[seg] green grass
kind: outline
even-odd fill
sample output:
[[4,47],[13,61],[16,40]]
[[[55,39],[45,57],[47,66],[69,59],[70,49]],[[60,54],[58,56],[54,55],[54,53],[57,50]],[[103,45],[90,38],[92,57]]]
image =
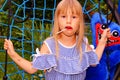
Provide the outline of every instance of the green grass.
[[[10,78],[12,80],[22,80],[23,76],[22,78],[22,73],[19,73],[20,71],[22,72],[23,70],[13,62],[9,57],[8,55],[8,62],[12,62],[14,63],[8,64],[7,65],[7,74],[9,75],[8,78],[9,79]],[[43,74],[43,72],[41,71],[36,72],[34,75],[31,75],[25,72],[24,75],[25,73],[24,80],[31,80],[31,79],[35,80],[39,80],[41,74],[42,76]],[[5,52],[0,52],[0,62],[4,62],[3,63],[5,62],[4,58],[5,60]],[[2,79],[4,75],[4,71],[1,70],[1,67],[0,69],[0,80],[2,80]],[[0,64],[4,70],[4,66],[6,66],[4,64]],[[29,57],[31,55],[28,54],[24,57]],[[44,80],[44,78],[42,79]],[[28,58],[26,58],[26,59],[27,59]],[[14,75],[14,73],[15,73],[15,74]],[[18,72],[18,73],[17,73],[17,72]]]

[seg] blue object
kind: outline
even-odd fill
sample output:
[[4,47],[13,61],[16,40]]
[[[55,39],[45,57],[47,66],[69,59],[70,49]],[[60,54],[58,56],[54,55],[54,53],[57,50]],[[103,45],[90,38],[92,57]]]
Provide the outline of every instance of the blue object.
[[[45,80],[85,80],[86,70],[89,66],[94,64],[98,64],[98,58],[94,51],[93,50],[89,51],[86,51],[86,45],[84,42],[82,45],[83,52],[81,57],[78,55],[80,54],[78,50],[76,48],[76,43],[72,46],[67,46],[63,44],[59,41],[58,40],[59,51],[59,55],[56,59],[56,54],[55,41],[53,37],[46,39],[44,42],[47,46],[50,52],[51,53],[46,54],[40,53],[38,50],[37,53],[34,57],[32,64],[33,64],[33,68],[35,68],[41,70],[46,70],[45,76]],[[85,38],[86,40],[84,40],[85,42],[88,40]],[[80,59],[80,58],[82,58],[81,62]]]
[[[114,22],[111,22],[111,24],[107,26],[109,27],[112,34],[113,35],[109,38],[104,51],[101,59],[99,64],[95,67],[90,67],[88,68],[86,76],[86,80],[113,80],[113,78],[116,72],[117,64],[119,64],[120,62],[120,26]],[[92,38],[92,42],[96,49],[96,47],[103,31],[105,27],[102,25],[105,25],[107,21],[105,16],[103,15],[102,14],[102,19],[100,19],[99,13],[95,13],[92,17],[91,22]]]

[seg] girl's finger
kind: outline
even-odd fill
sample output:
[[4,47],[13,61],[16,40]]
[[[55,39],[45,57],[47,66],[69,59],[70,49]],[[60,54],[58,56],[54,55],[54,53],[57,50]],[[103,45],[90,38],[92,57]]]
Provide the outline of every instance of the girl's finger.
[[7,44],[4,44],[4,48],[6,51],[7,47]]

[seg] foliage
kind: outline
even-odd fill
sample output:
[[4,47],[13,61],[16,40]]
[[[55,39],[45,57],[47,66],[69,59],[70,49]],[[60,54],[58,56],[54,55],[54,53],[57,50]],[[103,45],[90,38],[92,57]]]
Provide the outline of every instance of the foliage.
[[[15,49],[19,54],[20,55],[26,59],[31,61],[30,57],[32,56],[30,55],[35,53],[35,48],[40,47],[42,43],[43,40],[47,38],[50,34],[52,29],[52,22],[43,22],[38,20],[32,21],[33,14],[32,11],[33,6],[32,1],[34,0],[30,0],[30,1],[26,3],[26,6],[31,8],[27,8],[25,9],[27,16],[29,13],[30,19],[23,23],[19,23],[15,22],[14,25],[13,27],[12,25],[12,38],[11,38],[14,44],[15,48]],[[7,11],[8,13],[8,8],[11,7],[13,15],[18,7],[12,3],[12,6],[9,6],[6,4],[3,10],[4,10],[4,12],[0,12],[0,35],[2,38],[0,37],[0,50],[3,50],[3,46],[4,38],[6,38],[9,33],[9,29],[8,25],[3,25],[8,23],[8,16]],[[49,20],[53,19],[53,17],[52,13],[54,13],[49,9],[55,8],[59,1],[62,1],[60,0],[56,0],[56,5],[54,6],[55,3],[54,0],[46,0],[46,6],[44,0],[35,0],[37,1],[35,6],[39,8],[40,8],[44,9],[42,8],[46,7],[46,11],[44,11],[48,14],[43,15],[44,10],[37,10],[36,8],[35,13],[36,11],[35,16],[36,18],[43,19],[43,16]],[[8,67],[9,65],[8,73],[16,72],[18,68],[18,70],[22,71],[21,68],[19,68],[15,63],[13,64],[9,64]],[[84,35],[88,36],[90,42],[91,44],[91,35],[90,24],[87,24],[86,27],[86,34]],[[0,54],[0,62],[4,62],[5,55],[5,51],[1,51]],[[40,71],[38,72],[32,76],[33,78],[34,76],[35,80],[36,80],[41,76],[42,72]],[[90,1],[87,3],[86,10],[88,10],[95,6],[96,5],[90,5],[91,3],[91,1]],[[103,1],[101,4],[101,8],[103,12],[106,12],[106,5]],[[12,76],[12,79],[14,80],[21,79],[21,75],[19,74],[15,74],[17,75]],[[23,17],[23,9],[21,8],[17,15]],[[85,14],[84,13],[85,21],[89,23],[91,21],[87,18],[89,17]],[[23,0],[11,0],[13,1],[17,3],[17,4],[21,4]],[[97,11],[99,10],[95,9],[89,13],[91,16]],[[3,4],[6,0],[0,0],[0,8],[1,8]],[[30,79],[31,77],[29,74],[25,73],[25,78],[26,78]],[[0,79],[1,80],[1,77],[4,75],[2,70],[0,70]],[[85,3],[85,0],[79,0],[82,5]],[[8,57],[8,61],[12,62],[13,61],[9,58]],[[95,3],[98,3],[98,0],[94,0]],[[3,65],[2,65],[3,67],[5,66]],[[11,19],[13,18],[12,16]]]

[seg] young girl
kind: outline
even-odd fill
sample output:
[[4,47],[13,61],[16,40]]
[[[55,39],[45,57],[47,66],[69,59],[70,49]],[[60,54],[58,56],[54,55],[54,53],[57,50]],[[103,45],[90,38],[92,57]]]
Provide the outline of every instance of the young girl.
[[45,79],[48,80],[85,80],[86,70],[90,65],[94,66],[99,63],[99,61],[102,55],[108,37],[110,37],[110,29],[105,29],[104,31],[97,47],[96,50],[93,50],[89,45],[86,37],[84,37],[84,21],[83,17],[82,8],[80,4],[77,0],[62,0],[58,5],[55,12],[54,22],[54,26],[52,36],[46,39],[43,44],[40,50],[40,52],[38,48],[36,50],[37,55],[36,53],[34,56],[34,58],[32,62],[30,62],[24,59],[17,54],[14,49],[12,42],[9,40],[5,39],[4,48],[15,63],[16,63],[21,67],[27,72],[31,74],[35,73],[38,70],[46,70],[45,75]]

